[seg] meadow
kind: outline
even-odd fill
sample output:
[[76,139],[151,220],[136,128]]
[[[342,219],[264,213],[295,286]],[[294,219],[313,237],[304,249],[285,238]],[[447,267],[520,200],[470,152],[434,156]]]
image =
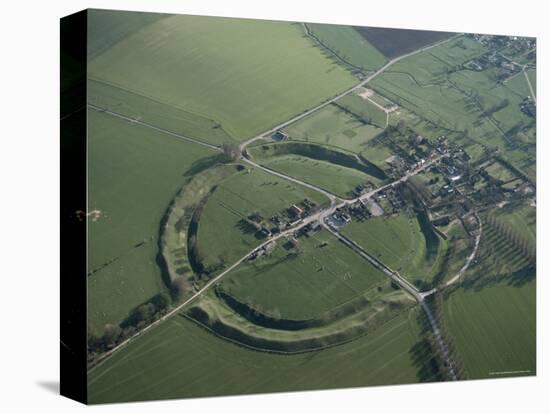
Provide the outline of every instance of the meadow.
[[374,71],[384,65],[387,61],[385,57],[353,28],[349,26],[336,25],[330,24],[306,24],[312,35],[316,38],[333,53],[337,55],[357,69]]
[[209,197],[201,214],[196,237],[201,259],[205,267],[215,268],[220,265],[228,265],[237,260],[260,243],[255,231],[241,221],[256,212],[267,219],[296,203],[308,198],[320,205],[327,205],[328,200],[324,195],[296,184],[254,168],[248,168],[221,183]]
[[218,123],[211,119],[157,101],[153,99],[103,82],[88,80],[88,103],[155,126],[181,135],[219,146],[225,143],[236,142]]
[[208,396],[322,389],[388,384],[412,383],[435,379],[430,375],[426,375],[423,367],[430,358],[429,353],[420,340],[420,331],[417,321],[417,308],[402,314],[381,326],[375,331],[349,343],[317,352],[292,355],[282,355],[254,351],[218,338],[198,325],[178,315],[154,328],[116,354],[91,373],[89,380],[89,398],[91,403]]
[[362,119],[366,119],[370,125],[375,126],[381,129],[386,128],[386,123],[387,117],[384,111],[372,102],[359,96],[356,94],[349,94],[335,102],[347,111]]
[[347,198],[351,197],[355,186],[368,182],[379,185],[385,181],[387,177],[383,169],[366,158],[360,158],[356,154],[337,150],[328,146],[294,141],[268,145],[262,144],[249,148],[248,153],[261,164],[276,171],[299,178],[308,183],[316,185],[336,195]]
[[[494,378],[513,375],[534,375],[536,371],[536,277],[535,262],[527,256],[518,243],[507,237],[503,237],[503,233],[483,215],[483,230],[480,248],[475,261],[467,271],[460,287],[449,293],[444,303],[445,327],[454,339],[456,347],[463,360],[468,378]],[[489,214],[511,227],[524,238],[532,237],[534,242],[533,207],[507,206]]]
[[524,97],[515,88],[496,83],[496,72],[492,69],[478,72],[469,70],[456,70],[463,62],[484,52],[483,47],[467,38],[460,37],[450,42],[410,57],[398,63],[385,73],[374,80],[370,85],[373,89],[444,131],[457,144],[465,146],[467,151],[477,154],[482,145],[494,148],[507,148],[504,157],[535,180],[534,157],[534,147],[535,135],[534,120],[520,111],[520,104]]
[[301,236],[298,240],[297,253],[292,255],[283,246],[284,240],[278,241],[278,246],[269,257],[263,257],[251,262],[243,264],[221,283],[221,287],[238,300],[262,312],[278,314],[280,318],[300,320],[315,318],[332,309],[368,292],[370,299],[378,295],[378,287],[381,291],[389,282],[386,276],[340,242],[324,229],[310,237]]
[[140,30],[149,25],[171,15],[160,13],[149,13],[135,12],[129,13],[124,11],[88,9],[88,49],[87,53],[89,61],[104,52],[126,37]]
[[165,289],[155,258],[160,221],[168,204],[180,187],[186,183],[186,174],[196,161],[210,158],[215,152],[138,125],[89,109],[89,211],[99,210],[98,218],[93,215],[88,218],[89,226],[89,319],[91,330],[101,334],[105,323],[115,324],[125,319],[130,311]]
[[118,87],[215,122],[236,140],[244,140],[270,128],[354,85],[357,81],[349,72],[320,50],[305,34],[301,25],[293,23],[178,15],[163,18],[123,38],[89,62],[89,77]]
[[355,169],[341,166],[325,161],[312,159],[297,155],[281,155],[268,160],[262,163],[267,167],[276,171],[295,177],[308,183],[313,184],[330,192],[340,197],[349,198],[353,196],[353,191],[356,186],[370,181],[378,184],[380,181],[369,175]]
[[460,289],[452,293],[445,302],[444,309],[447,330],[452,335],[456,347],[464,363],[467,377],[471,379],[496,378],[507,376],[536,375],[536,287],[535,280],[531,281],[518,287],[502,282],[479,289]]
[[[402,277],[420,286],[431,283],[433,278],[437,274],[442,263],[444,254],[447,248],[447,243],[427,228],[423,229],[419,217],[403,212],[397,215],[388,217],[384,216],[371,218],[363,222],[353,221],[342,229],[342,233],[359,244],[369,253],[394,270],[400,273]],[[430,227],[426,223],[425,227]]]
[[382,132],[377,124],[373,125],[366,124],[357,119],[357,117],[341,109],[334,105],[330,105],[301,120],[292,124],[284,130],[293,140],[316,143],[358,153],[369,141]]

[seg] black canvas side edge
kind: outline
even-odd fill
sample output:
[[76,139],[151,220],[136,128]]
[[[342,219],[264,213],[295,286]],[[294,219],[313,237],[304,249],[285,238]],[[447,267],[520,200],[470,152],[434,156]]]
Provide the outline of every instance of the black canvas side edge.
[[60,19],[60,193],[60,362],[60,394],[83,403],[87,402],[87,222],[87,147],[86,82],[87,60],[87,11],[85,10]]

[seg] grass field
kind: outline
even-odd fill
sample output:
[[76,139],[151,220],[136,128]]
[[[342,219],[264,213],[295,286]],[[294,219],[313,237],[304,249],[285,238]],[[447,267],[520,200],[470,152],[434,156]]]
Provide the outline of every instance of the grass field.
[[495,211],[494,212],[496,219],[503,222],[508,226],[509,226],[523,238],[532,246],[536,246],[536,211],[535,207],[527,205],[509,205]]
[[536,69],[529,68],[531,69],[527,69],[527,75],[528,77],[532,87],[535,92],[535,94],[537,89],[536,76]]
[[[456,82],[460,88],[468,92],[474,91],[479,94],[479,101],[484,109],[490,108],[495,105],[498,105],[506,100],[508,103],[505,107],[493,113],[494,119],[501,129],[510,135],[508,140],[519,140],[533,143],[535,140],[535,135],[534,120],[525,114],[520,109],[520,105],[525,97],[512,92],[509,88],[501,85],[496,85],[492,77],[492,71],[477,72],[467,71],[463,71],[450,75],[451,82]],[[524,132],[512,133],[508,132],[518,125],[527,126],[531,126],[528,132]]]
[[515,178],[515,176],[510,170],[497,161],[489,165],[484,169],[494,178],[505,182]]
[[319,193],[257,169],[250,169],[237,174],[219,185],[209,198],[201,215],[197,234],[198,246],[203,258],[203,263],[208,267],[222,263],[228,265],[237,260],[260,243],[254,231],[242,226],[240,221],[255,212],[259,212],[266,219],[277,213],[306,198],[312,200],[321,205],[328,203],[328,199]]
[[282,22],[190,16],[179,15],[161,19],[123,38],[107,50],[89,62],[89,77],[111,84],[218,123],[235,139],[242,140],[261,132],[295,115],[352,86],[357,81],[349,72],[322,53],[304,33],[301,25]]
[[357,185],[364,184],[369,181],[379,184],[379,180],[369,175],[354,169],[341,166],[328,162],[320,160],[315,160],[305,157],[297,155],[283,155],[272,158],[262,164],[274,170],[297,178],[311,184],[315,185],[341,197],[350,198],[353,194],[353,190]]
[[124,11],[88,9],[88,61],[97,56],[128,36],[138,31],[159,20],[169,16],[170,15],[159,13],[147,13],[135,12],[129,13]]
[[416,309],[400,315],[371,333],[347,344],[318,352],[293,355],[280,355],[253,351],[220,339],[184,318],[176,316],[148,332],[112,357],[90,375],[89,384],[89,398],[91,403],[156,399],[290,391],[418,382],[433,379],[420,374],[421,366],[428,358],[423,348],[418,349],[419,329],[416,319]]
[[468,37],[461,36],[429,50],[429,54],[442,61],[450,67],[460,65],[487,52],[487,48],[480,43]]
[[[511,88],[496,83],[496,73],[493,69],[480,72],[465,70],[453,71],[454,66],[460,63],[466,58],[483,51],[463,37],[448,44],[441,45],[398,62],[387,72],[375,79],[370,86],[378,92],[429,122],[447,130],[446,135],[455,142],[467,147],[474,147],[473,152],[478,152],[479,144],[507,148],[505,156],[508,160],[528,174],[530,178],[535,179],[533,164],[535,135],[534,120],[528,117],[519,110],[523,96]],[[464,48],[454,47],[452,43],[461,41]],[[450,49],[457,51],[450,54]]]
[[387,117],[384,111],[372,102],[355,94],[349,94],[335,102],[339,105],[359,117],[367,120],[372,125],[382,129],[386,128],[386,121]]
[[363,147],[374,137],[383,131],[376,126],[370,125],[366,125],[355,117],[345,112],[341,109],[334,105],[330,105],[293,124],[285,129],[285,132],[294,140],[310,142],[331,146],[354,152],[360,152]]
[[159,102],[152,99],[106,83],[90,80],[88,84],[88,102],[92,104],[153,125],[178,134],[216,145],[222,145],[223,143],[235,141],[218,123],[211,119],[168,105]]
[[[531,92],[528,86],[528,84],[524,75],[521,71],[518,74],[505,83],[506,87],[507,87],[522,97],[526,97],[531,95]],[[535,87],[534,85],[531,86]]]
[[342,197],[349,197],[355,186],[368,181],[378,186],[388,178],[380,167],[366,159],[361,159],[355,154],[349,152],[339,151],[331,147],[315,144],[291,141],[283,143],[266,145],[257,145],[247,150],[250,155],[262,164],[277,171],[299,178],[306,182],[316,185]]
[[[91,330],[101,332],[105,323],[117,323],[126,317],[131,310],[165,289],[155,262],[156,245],[160,221],[168,204],[177,191],[187,180],[186,173],[195,161],[213,156],[214,152],[155,131],[90,109],[89,116],[89,210],[100,210],[101,216],[95,221],[89,217],[89,272],[96,271],[88,277],[89,295],[89,318]],[[146,243],[136,248],[142,242]]]
[[270,257],[263,258],[242,265],[222,283],[222,288],[239,300],[261,311],[280,315],[280,318],[301,320],[314,318],[366,292],[371,300],[378,295],[378,287],[382,288],[389,284],[387,277],[324,230],[311,237],[300,237],[298,246],[299,254],[290,256],[282,246],[283,240]]
[[411,216],[404,212],[392,217],[383,216],[371,218],[363,222],[353,221],[342,229],[342,233],[358,243],[368,252],[399,273],[405,278],[414,283],[421,282],[430,283],[442,264],[444,253],[447,247],[446,242],[432,233],[428,237],[422,230],[419,218],[415,215]]
[[[456,347],[462,358],[469,378],[497,378],[503,376],[534,375],[536,368],[536,286],[535,263],[518,248],[518,244],[508,239],[484,218],[484,228],[477,260],[470,267],[459,289],[451,293],[445,303],[444,311],[447,329],[454,339]],[[507,212],[503,208],[494,213],[498,221],[504,221],[508,226],[515,222],[516,230],[522,226],[532,228],[532,216],[523,209],[514,208]],[[527,238],[529,231],[525,231],[522,236]]]
[[457,349],[463,360],[468,378],[472,379],[483,378],[497,378],[505,376],[532,375],[536,374],[536,310],[535,306],[536,296],[535,282],[533,281],[518,287],[503,283],[496,284],[479,290],[467,290],[461,289],[452,293],[445,303],[444,311],[447,328],[454,340]]
[[386,58],[354,29],[349,26],[326,24],[307,24],[309,29],[315,37],[333,52],[355,67],[366,70],[376,70],[386,63]]

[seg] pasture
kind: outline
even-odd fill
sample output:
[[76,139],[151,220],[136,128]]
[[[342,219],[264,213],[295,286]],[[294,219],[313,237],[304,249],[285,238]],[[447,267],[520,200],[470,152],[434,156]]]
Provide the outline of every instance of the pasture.
[[352,86],[357,81],[347,70],[322,53],[305,34],[301,25],[283,22],[178,15],[163,18],[125,37],[89,62],[89,78],[107,83],[217,123],[233,138],[240,141],[266,130]]
[[89,275],[88,279],[89,299],[89,321],[91,330],[100,334],[106,323],[118,323],[126,317],[131,310],[165,289],[155,259],[160,221],[170,201],[181,186],[187,182],[189,170],[196,163],[216,155],[214,151],[175,138],[94,110],[89,110],[89,210],[100,212],[89,217]]
[[307,197],[321,206],[329,203],[326,197],[319,193],[281,178],[276,177],[258,169],[248,168],[226,180],[216,187],[208,199],[200,216],[196,237],[201,262],[208,268],[214,268],[231,264],[237,260],[260,243],[255,229],[246,223],[246,218],[254,213],[259,213],[265,220]]
[[376,124],[372,125],[366,124],[357,117],[352,114],[348,113],[334,105],[330,105],[285,128],[284,132],[288,134],[293,140],[309,142],[320,144],[358,153],[365,145],[382,131]]
[[340,106],[351,113],[352,113],[360,119],[367,120],[369,124],[382,129],[386,128],[386,121],[387,117],[385,112],[378,106],[369,100],[361,97],[356,94],[349,94],[335,102]]
[[507,86],[496,84],[494,70],[490,69],[479,72],[464,70],[455,70],[453,65],[460,63],[464,58],[482,52],[478,46],[470,45],[464,37],[457,40],[464,40],[463,47],[474,50],[468,54],[463,50],[458,54],[450,55],[448,51],[452,44],[445,44],[400,61],[387,72],[372,81],[370,87],[439,128],[447,130],[447,135],[455,142],[466,146],[466,151],[473,145],[473,153],[477,153],[480,145],[492,147],[508,148],[505,157],[535,180],[533,143],[535,139],[534,120],[520,111],[520,106],[523,96]]
[[433,380],[432,376],[426,376],[423,367],[430,358],[429,353],[419,340],[419,327],[416,320],[416,308],[398,316],[381,326],[375,331],[349,343],[317,352],[292,355],[282,355],[253,351],[220,339],[186,318],[176,315],[135,340],[91,373],[89,380],[89,399],[91,403],[227,395],[353,387],[372,385],[412,383]]
[[532,246],[536,247],[536,211],[535,207],[526,204],[520,205],[515,205],[507,205],[500,209],[494,210],[495,218],[496,220],[501,221],[511,228],[512,230],[518,234]]
[[353,221],[342,229],[342,233],[359,244],[369,253],[413,283],[422,286],[431,284],[443,263],[443,257],[448,244],[429,229],[429,225],[421,223],[420,217],[403,212],[394,216],[387,216],[373,217],[363,222]]
[[228,142],[237,142],[218,123],[211,119],[168,105],[159,102],[139,94],[99,81],[88,80],[88,102],[94,105],[155,126],[181,135],[219,146]]
[[263,162],[265,166],[276,171],[289,175],[324,189],[335,195],[346,198],[352,197],[354,188],[369,181],[379,185],[380,181],[369,175],[355,169],[342,166],[321,160],[316,160],[297,155],[283,155],[275,157]]
[[264,313],[276,314],[285,319],[301,320],[314,318],[365,293],[370,300],[378,296],[380,291],[388,287],[389,281],[386,276],[340,242],[325,229],[310,237],[301,236],[298,240],[297,253],[289,253],[283,246],[284,240],[278,241],[278,246],[269,257],[264,257],[243,264],[222,282],[221,287],[238,300]]
[[159,13],[149,13],[135,12],[129,13],[124,11],[112,10],[108,10],[88,9],[88,49],[87,53],[89,61],[107,50],[123,39],[153,23],[170,15]]
[[512,171],[511,171],[502,164],[497,161],[495,161],[484,169],[494,178],[501,181],[506,182],[515,178],[516,178]]
[[384,65],[387,61],[385,57],[352,27],[339,25],[327,24],[312,24],[308,23],[307,26],[312,34],[325,46],[329,48],[331,52],[339,56],[354,67],[358,69],[374,71]]
[[502,282],[479,289],[460,289],[452,293],[444,303],[444,312],[447,330],[453,338],[456,348],[464,363],[468,379],[492,378],[536,374],[536,289],[535,280],[519,286],[515,286]]

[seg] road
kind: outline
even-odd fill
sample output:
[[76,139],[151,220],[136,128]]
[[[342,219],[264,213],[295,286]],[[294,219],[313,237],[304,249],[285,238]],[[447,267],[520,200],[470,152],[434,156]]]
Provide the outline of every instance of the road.
[[482,233],[482,223],[480,219],[476,214],[475,216],[478,221],[479,225],[478,233],[475,241],[474,248],[471,253],[466,260],[465,264],[453,278],[448,281],[445,285],[445,288],[457,282],[465,272],[468,268],[475,257],[476,257],[480,242]]
[[185,136],[140,120],[96,105],[88,103],[88,107],[100,112],[106,113],[110,115],[127,121],[132,123],[137,124],[174,137],[180,139],[203,146],[219,152],[223,152],[221,147],[196,139]]
[[340,198],[336,195],[322,188],[312,184],[303,181],[296,178],[276,171],[255,162],[246,157],[242,157],[241,160],[251,165],[268,173],[285,179],[299,184],[310,189],[314,190],[323,194],[330,199],[332,205]]
[[[242,257],[225,270],[211,280],[202,288],[186,300],[155,321],[102,355],[101,359],[87,372],[92,372],[113,354],[143,334],[177,313],[183,308],[199,297],[245,260],[251,253],[271,242],[289,235],[311,223],[317,221],[324,223],[324,218],[333,213],[336,209],[360,200],[365,200],[378,192],[404,181],[428,167],[448,154],[444,154],[426,163],[421,167],[406,174],[393,182],[354,199],[335,204],[338,198],[333,194],[318,187],[295,178],[274,171],[258,164],[241,155],[241,160],[248,163],[269,173],[292,181],[325,194],[331,201],[331,206],[302,220],[295,226],[276,235],[271,237]],[[271,134],[321,109],[363,86],[378,76],[394,64],[404,59],[450,41],[456,36],[447,39],[395,58],[389,61],[375,72],[353,87],[318,105],[244,142],[239,145],[241,154],[248,145],[255,141]],[[177,133],[96,105],[88,103],[88,107],[100,112],[161,132],[182,140],[206,147],[218,152],[224,152],[221,148],[212,144]]]
[[331,104],[337,100],[358,89],[374,79],[381,74],[391,66],[400,61],[406,58],[425,51],[450,41],[459,35],[455,35],[447,39],[419,49],[392,59],[373,73],[354,86],[326,101],[310,109],[305,111],[298,115],[260,134],[241,143],[239,147],[241,151],[254,141],[262,139],[287,126]]
[[527,64],[523,65],[506,56],[501,53],[500,52],[500,56],[507,60],[511,63],[519,67],[523,73],[523,74],[525,78],[531,94],[531,96],[535,104],[536,104],[536,94],[529,79],[526,69],[528,66]]
[[[270,243],[291,235],[297,231],[311,223],[318,221],[324,225],[324,219],[336,211],[336,209],[355,202],[359,200],[364,200],[373,196],[377,193],[397,184],[405,181],[412,176],[424,170],[448,154],[443,154],[427,162],[421,167],[410,171],[402,177],[386,185],[373,190],[370,192],[354,199],[342,201],[341,203],[335,204],[336,198],[332,195],[331,202],[331,206],[307,217],[294,226],[276,235],[272,236],[256,247],[248,252],[229,267],[209,281],[205,286],[200,289],[189,298],[155,321],[102,355],[101,359],[87,372],[92,372],[114,353],[128,344],[138,337],[177,313],[186,306],[201,296],[211,287],[217,283],[225,276],[233,270],[254,252]],[[392,277],[421,303],[424,298],[423,293],[418,291],[415,287],[396,273]],[[293,181],[314,189],[315,187],[294,178]],[[253,165],[274,174],[275,172],[257,164],[253,163]],[[364,252],[365,255],[374,260],[368,253]],[[342,239],[341,235],[337,232],[337,238]],[[377,260],[378,266],[386,266],[380,263]],[[282,177],[287,178],[286,176],[275,174]],[[242,159],[245,161],[251,161],[244,158]],[[154,128],[161,131],[162,129]],[[175,137],[179,137],[177,133]]]
[[399,273],[392,270],[386,265],[370,254],[354,241],[343,235],[330,226],[323,222],[323,226],[336,237],[354,251],[369,262],[378,269],[388,276],[402,288],[410,294],[420,303],[424,299],[416,287],[399,275]]

